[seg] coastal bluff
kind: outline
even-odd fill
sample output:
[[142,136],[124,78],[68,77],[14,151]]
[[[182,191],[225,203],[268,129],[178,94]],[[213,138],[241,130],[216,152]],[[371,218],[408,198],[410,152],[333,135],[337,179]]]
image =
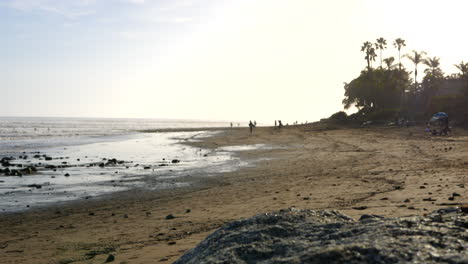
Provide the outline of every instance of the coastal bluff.
[[176,261],[175,264],[190,263],[468,263],[468,215],[458,208],[448,208],[435,211],[425,216],[386,218],[375,215],[364,215],[357,221],[337,211],[329,210],[302,210],[294,208],[290,208],[270,213],[261,214],[248,219],[235,221],[225,225],[210,235],[193,249],[189,251]]

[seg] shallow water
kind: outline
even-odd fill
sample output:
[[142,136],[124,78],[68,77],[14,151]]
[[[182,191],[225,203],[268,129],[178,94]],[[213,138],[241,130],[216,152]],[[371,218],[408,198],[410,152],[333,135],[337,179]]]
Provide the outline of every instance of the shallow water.
[[[83,199],[133,188],[162,189],[186,186],[191,183],[185,178],[183,182],[178,179],[182,176],[191,176],[202,173],[216,173],[230,171],[243,166],[243,162],[229,152],[223,151],[207,151],[179,144],[177,138],[187,139],[201,134],[208,135],[214,132],[174,132],[170,133],[159,133],[137,134],[126,136],[115,136],[102,142],[63,147],[42,148],[32,153],[28,152],[16,155],[11,163],[16,165],[20,163],[23,167],[38,166],[38,172],[30,175],[26,174],[22,176],[0,176],[0,211],[14,211],[60,201]],[[114,158],[118,163],[107,163]],[[46,161],[44,155],[53,159]],[[27,155],[27,159],[18,158]],[[45,167],[56,166],[51,168]]]
[[250,145],[233,146],[229,146],[218,148],[218,150],[223,151],[240,151],[259,150],[265,150],[277,148],[279,147],[270,145],[263,144],[254,144]]

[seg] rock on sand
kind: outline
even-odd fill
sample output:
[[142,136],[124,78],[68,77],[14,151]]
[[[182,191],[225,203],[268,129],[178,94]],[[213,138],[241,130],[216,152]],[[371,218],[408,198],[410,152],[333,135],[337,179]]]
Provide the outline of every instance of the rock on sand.
[[232,222],[219,229],[209,236],[195,248],[189,251],[174,263],[186,263],[468,263],[468,234],[467,230],[468,222],[468,215],[463,213],[460,209],[453,208],[443,209],[432,213],[425,217],[404,217],[398,218],[364,217],[360,221],[356,221],[336,211],[325,211],[303,210],[293,208],[271,213],[258,215],[249,219]]

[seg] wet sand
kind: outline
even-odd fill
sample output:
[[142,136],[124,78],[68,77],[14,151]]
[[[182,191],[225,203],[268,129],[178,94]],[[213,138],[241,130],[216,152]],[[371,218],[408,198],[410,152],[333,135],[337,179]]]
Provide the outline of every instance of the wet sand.
[[101,199],[74,202],[29,212],[0,215],[0,257],[3,263],[103,263],[111,253],[115,258],[114,263],[170,263],[226,222],[260,213],[294,206],[303,209],[335,209],[356,218],[364,214],[376,214],[390,217],[394,216],[421,215],[440,208],[468,203],[466,184],[468,180],[468,133],[458,130],[452,137],[432,137],[424,134],[423,128],[369,128],[329,130],[315,127],[286,127],[280,131],[270,128],[258,128],[253,135],[249,135],[248,128],[229,130],[198,142],[187,143],[197,147],[212,149],[221,147],[256,144],[274,145],[278,148],[243,151],[238,154],[244,159],[264,159],[255,166],[213,177],[198,177],[193,186],[172,190],[154,191],[134,190],[109,196]]

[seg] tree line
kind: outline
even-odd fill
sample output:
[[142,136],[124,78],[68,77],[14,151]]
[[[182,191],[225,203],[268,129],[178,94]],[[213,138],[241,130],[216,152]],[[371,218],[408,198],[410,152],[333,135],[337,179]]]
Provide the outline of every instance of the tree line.
[[[427,56],[427,52],[414,50],[402,55],[406,46],[406,40],[399,38],[395,39],[392,44],[397,52],[398,63],[394,56],[384,57],[384,53],[387,49],[387,40],[381,37],[373,43],[368,41],[364,42],[360,49],[364,54],[364,58],[367,66],[363,69],[358,77],[344,84],[345,94],[342,102],[346,110],[355,105],[358,112],[346,118],[363,121],[368,120],[385,120],[402,118],[414,120],[427,120],[428,116],[435,112],[444,111],[457,120],[459,124],[468,125],[468,64],[462,61],[455,65],[460,72],[449,75],[445,74],[440,67],[440,58]],[[425,64],[422,81],[418,83],[418,69]],[[410,70],[404,67],[401,60],[408,60],[413,66]],[[378,58],[380,62],[378,66],[373,66]]]

